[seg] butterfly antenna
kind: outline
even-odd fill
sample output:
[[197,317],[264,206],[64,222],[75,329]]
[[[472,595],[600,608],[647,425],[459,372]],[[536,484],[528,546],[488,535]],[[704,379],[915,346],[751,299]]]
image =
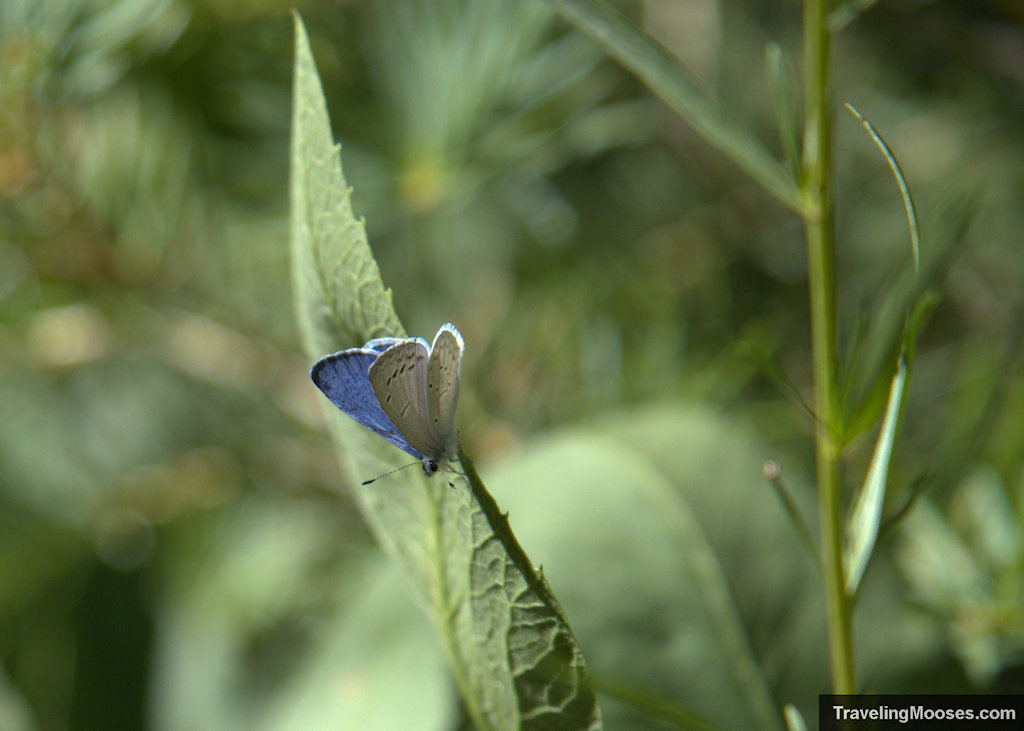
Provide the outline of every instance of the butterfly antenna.
[[388,476],[406,468],[419,465],[421,463],[416,462],[410,463],[381,474],[371,479],[362,482],[361,485],[368,485],[380,479]]
[[[388,476],[406,468],[419,465],[421,463],[410,463],[381,474],[371,479],[362,482],[361,485],[368,485],[378,480]],[[436,471],[441,475],[452,489],[455,489],[455,485],[448,477],[446,473],[440,470]]]

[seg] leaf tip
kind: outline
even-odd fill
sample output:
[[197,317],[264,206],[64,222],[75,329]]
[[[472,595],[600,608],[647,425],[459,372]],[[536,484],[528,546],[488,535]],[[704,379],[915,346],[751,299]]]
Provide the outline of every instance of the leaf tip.
[[304,23],[298,9],[292,7],[291,12],[295,29],[296,37],[298,40],[306,36]]

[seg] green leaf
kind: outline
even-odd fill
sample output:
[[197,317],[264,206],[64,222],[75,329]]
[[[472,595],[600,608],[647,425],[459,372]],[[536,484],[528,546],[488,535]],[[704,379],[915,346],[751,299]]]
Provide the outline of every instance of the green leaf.
[[[941,299],[936,289],[925,289],[912,301],[906,302],[908,296],[898,285],[879,295],[872,307],[872,315],[864,314],[855,321],[848,338],[853,344],[847,356],[842,370],[845,380],[843,387],[844,411],[848,414],[843,433],[843,444],[847,444],[875,425],[883,412],[887,401],[890,379],[888,372],[892,361],[903,347],[907,347],[908,363],[912,369],[917,333],[930,317]],[[900,318],[890,311],[901,306],[903,314]]]
[[715,731],[716,727],[710,725],[697,714],[685,707],[676,699],[663,697],[638,687],[628,685],[620,680],[604,681],[599,677],[594,681],[601,693],[618,700],[632,709],[666,724],[671,724],[677,728],[695,731]]
[[687,67],[664,47],[628,20],[616,9],[602,0],[548,0],[562,15],[588,35],[616,60],[635,74],[657,95],[692,125],[703,138],[763,186],[766,190],[796,211],[802,211],[804,204],[800,191],[794,182],[758,140],[721,109],[716,102],[703,92]]
[[784,708],[784,716],[786,721],[787,727],[789,731],[807,731],[807,726],[803,717],[798,708],[791,704],[787,704]]
[[[580,650],[560,606],[511,533],[510,527],[468,462],[461,457],[471,488],[450,489],[442,479],[427,480],[415,470],[405,470],[382,481],[353,488],[362,512],[381,543],[411,577],[440,635],[472,724],[481,729],[600,729],[600,712]],[[291,171],[292,259],[296,306],[307,353],[312,360],[336,349],[359,344],[373,336],[404,334],[366,240],[364,224],[353,216],[349,190],[342,173],[339,148],[333,143],[323,92],[304,27],[296,15],[296,46]],[[361,479],[381,473],[402,457],[397,450],[325,402],[333,438],[343,452],[343,463],[350,474]]]
[[[154,665],[159,668],[150,689],[153,712],[165,728],[208,728],[220,731],[278,731],[282,729],[452,729],[456,717],[445,655],[430,622],[410,598],[407,579],[381,552],[357,548],[361,539],[338,538],[338,520],[326,501],[290,500],[283,494],[264,494],[254,491],[189,525],[178,524],[163,537],[174,550],[165,580],[174,599],[164,605],[156,633]],[[331,550],[342,544],[348,547],[342,557]],[[282,667],[280,651],[288,656]]]
[[34,716],[28,703],[14,684],[9,681],[5,672],[0,667],[0,727],[13,731],[28,731],[39,728],[40,724]]
[[904,498],[903,502],[892,514],[885,518],[879,530],[879,537],[884,536],[901,524],[912,511],[918,501],[932,485],[934,480],[934,475],[930,473],[923,473],[909,487],[909,494]]
[[837,32],[854,20],[876,3],[878,0],[848,0],[847,2],[839,4],[832,12],[829,18],[829,27],[832,32]]
[[[937,290],[928,289],[921,293],[903,312],[909,311],[909,315],[904,314],[902,321],[902,333],[893,345],[888,348],[889,352],[882,362],[891,362],[898,352],[905,351],[908,368],[912,369],[915,358],[917,334],[929,320],[940,300]],[[844,429],[844,445],[875,425],[885,409],[889,391],[883,374],[879,373],[875,379],[869,394],[857,408],[846,406],[850,415]],[[883,322],[883,328],[858,324],[850,338],[856,343],[845,367],[851,382],[856,368],[868,371],[880,371],[881,367],[863,367],[860,362],[867,359],[862,353],[867,347],[875,347],[875,340],[892,340],[887,333],[887,323]],[[850,396],[851,386],[845,385],[846,400],[852,400]],[[884,357],[872,354],[870,361]]]
[[904,335],[904,346],[906,350],[908,366],[912,368],[916,357],[916,346],[918,334],[923,327],[927,324],[940,301],[940,297],[938,293],[932,290],[927,290],[913,303],[906,321]]
[[[450,699],[450,682],[446,672],[447,659],[434,636],[433,628],[409,597],[407,581],[400,569],[378,552],[365,552],[347,567],[339,593],[345,600],[340,608],[320,625],[294,678],[272,701],[261,706],[261,727],[253,731],[308,728],[323,729],[418,729],[436,731],[454,728],[458,711]],[[349,586],[360,586],[359,593],[349,591]]]
[[803,174],[800,150],[800,121],[798,88],[791,68],[787,63],[780,45],[773,42],[766,47],[766,56],[769,84],[775,109],[780,140],[785,157],[789,164],[792,175],[798,182],[802,181]]
[[898,426],[908,372],[907,358],[905,349],[900,356],[896,372],[892,379],[888,404],[867,475],[849,520],[846,536],[847,542],[844,564],[846,569],[846,591],[851,596],[856,593],[874,548],[880,526],[889,467]]
[[905,209],[910,233],[911,245],[915,271],[919,270],[920,262],[920,246],[918,221],[916,212],[909,188],[900,166],[890,148],[871,123],[865,118],[851,104],[845,103],[846,108],[858,119],[869,134],[885,158],[898,184]]
[[[554,559],[546,571],[575,622],[601,690],[619,702],[602,701],[608,728],[640,729],[661,728],[667,723],[676,728],[781,729],[782,721],[730,591],[730,579],[688,499],[668,479],[673,476],[632,445],[633,437],[649,445],[648,428],[660,433],[662,411],[651,422],[645,409],[637,420],[625,412],[586,428],[547,435],[541,444],[525,446],[515,459],[494,469],[493,488],[517,519],[521,540]],[[708,425],[700,413],[692,420],[673,411],[663,414],[675,428],[660,436],[681,452],[678,442],[686,442],[691,426]],[[782,545],[795,547],[788,534],[772,546],[777,558]],[[708,481],[703,488],[720,494],[724,485]],[[772,497],[762,490],[759,505],[771,505]],[[786,599],[791,610],[798,601],[789,593]],[[736,454],[729,450],[728,459],[738,463]],[[643,723],[655,718],[662,723]]]

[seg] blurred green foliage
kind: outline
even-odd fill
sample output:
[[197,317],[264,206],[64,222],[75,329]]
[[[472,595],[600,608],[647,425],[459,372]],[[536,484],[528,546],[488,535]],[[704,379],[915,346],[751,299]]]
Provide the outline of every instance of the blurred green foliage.
[[[0,729],[195,728],[455,727],[462,716],[429,628],[378,553],[343,489],[294,329],[287,258],[287,158],[292,48],[289,3],[182,0],[5,0],[0,10]],[[808,717],[826,669],[819,585],[757,465],[773,456],[799,500],[810,499],[811,425],[767,361],[807,398],[809,370],[804,248],[799,221],[701,142],[675,115],[540,4],[457,0],[314,4],[304,11],[356,203],[407,329],[423,335],[450,319],[468,340],[459,419],[465,448],[479,460],[531,558],[543,563],[597,677],[692,705],[712,720],[794,700]],[[848,447],[851,486],[866,470],[908,303],[929,287],[942,299],[920,342],[890,477],[888,515],[896,512],[922,478],[930,485],[903,525],[885,534],[859,601],[858,649],[866,685],[891,691],[1021,690],[1024,644],[1024,400],[1022,316],[1024,205],[1024,16],[1015,2],[877,3],[836,38],[836,101],[849,101],[871,120],[900,160],[921,215],[921,274],[914,276],[902,203],[884,160],[854,117],[837,112],[838,262],[847,410],[869,414]],[[776,40],[791,67],[799,68],[797,3],[637,0],[622,7],[685,61],[743,122],[779,150],[764,45]],[[687,564],[695,541],[709,547],[721,581]],[[594,497],[593,516],[559,512],[575,489]],[[602,700],[610,727],[647,721]],[[746,663],[760,671],[759,690],[735,685]],[[655,508],[675,494],[694,522]],[[395,718],[392,697],[403,697],[417,722]],[[701,641],[702,621],[717,628],[722,645]]]

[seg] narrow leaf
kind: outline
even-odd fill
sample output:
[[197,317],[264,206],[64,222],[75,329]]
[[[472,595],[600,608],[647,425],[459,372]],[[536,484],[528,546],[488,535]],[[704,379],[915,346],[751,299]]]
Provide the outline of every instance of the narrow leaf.
[[791,704],[786,704],[784,708],[784,714],[788,731],[807,731],[807,725],[802,715],[797,707]]
[[829,27],[832,32],[836,32],[840,30],[877,2],[877,0],[850,0],[835,8],[829,18]]
[[[875,363],[888,364],[901,347],[906,347],[908,368],[913,369],[917,332],[926,324],[941,299],[935,290],[929,289],[920,293],[913,302],[902,309],[911,313],[902,320],[902,344],[890,334],[887,319],[884,315],[888,307],[882,304],[875,304],[879,322],[869,324],[866,316],[856,322],[848,340],[854,344],[842,370],[846,378],[843,388],[845,410],[849,415],[842,437],[844,445],[872,427],[883,413],[888,396],[888,387],[880,375],[874,375],[884,367]],[[868,395],[860,396],[865,390]]]
[[792,403],[807,415],[816,427],[820,425],[813,408],[807,402],[796,385],[771,354],[752,344],[744,344],[743,352],[756,361],[759,366],[783,395],[787,396]]
[[872,138],[885,158],[898,184],[903,201],[910,231],[911,245],[915,271],[919,270],[920,262],[920,249],[918,220],[910,191],[902,171],[892,151],[870,122],[865,118],[850,104],[845,103],[846,107],[859,121]]
[[886,518],[880,526],[879,534],[880,538],[893,530],[909,515],[918,501],[932,485],[934,481],[934,474],[927,473],[918,477],[910,487],[910,492],[900,507],[891,515]]
[[704,139],[742,169],[782,202],[799,212],[804,208],[799,188],[758,140],[729,116],[708,96],[702,91],[689,69],[663,46],[628,20],[616,9],[603,0],[548,0],[563,16],[587,34],[616,60],[639,77],[651,90],[691,124]]
[[[599,729],[600,713],[586,666],[564,614],[547,585],[514,539],[511,529],[470,464],[461,457],[471,488],[450,489],[445,481],[404,470],[377,482],[352,488],[362,513],[384,547],[411,577],[441,637],[469,717],[478,729]],[[297,315],[310,361],[337,349],[361,344],[373,336],[401,336],[403,331],[366,240],[364,223],[353,215],[349,189],[341,170],[340,148],[333,143],[323,91],[303,24],[297,15],[291,163],[291,250]],[[357,482],[400,463],[401,453],[325,401],[331,433],[342,454],[344,466]]]
[[682,708],[675,699],[667,699],[652,693],[645,688],[629,685],[619,681],[612,681],[596,678],[595,683],[602,694],[614,697],[630,707],[641,710],[650,716],[666,723],[670,723],[676,728],[692,731],[716,731],[716,727],[712,726],[696,713],[686,708]]
[[766,59],[768,71],[768,78],[776,114],[778,130],[783,152],[790,166],[791,173],[798,184],[803,180],[803,174],[800,147],[800,137],[797,87],[780,45],[773,42],[766,47]]
[[847,549],[844,564],[846,568],[846,591],[851,596],[856,593],[874,548],[880,526],[886,485],[905,387],[908,372],[905,348],[900,356],[896,373],[892,380],[888,404],[867,475],[850,518],[847,530]]
[[790,492],[786,487],[782,479],[781,468],[775,460],[768,460],[762,466],[763,474],[773,488],[777,496],[781,502],[804,548],[811,559],[813,564],[820,572],[821,566],[819,553],[810,530]]
[[912,368],[916,355],[916,346],[918,334],[928,322],[940,302],[940,295],[935,291],[929,289],[922,293],[914,302],[905,323],[903,346],[906,350],[908,367]]

